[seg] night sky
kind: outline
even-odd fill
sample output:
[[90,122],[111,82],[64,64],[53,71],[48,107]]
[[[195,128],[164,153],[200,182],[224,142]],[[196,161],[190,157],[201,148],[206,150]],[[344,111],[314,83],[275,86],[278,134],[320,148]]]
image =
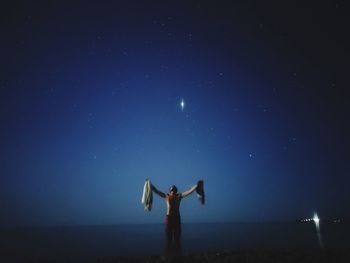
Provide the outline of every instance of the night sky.
[[149,1],[24,1],[0,2],[0,119],[0,226],[144,223],[159,223],[165,220],[165,202],[155,196],[153,211],[145,212],[140,202],[145,178],[149,178],[160,190],[167,191],[173,183],[183,192],[202,178],[205,182],[207,202],[203,207],[194,194],[183,201],[181,211],[183,222],[259,221],[288,220],[312,216],[316,211],[320,218],[349,217],[350,155],[350,125],[349,82],[350,56],[349,17],[345,1],[283,1]]

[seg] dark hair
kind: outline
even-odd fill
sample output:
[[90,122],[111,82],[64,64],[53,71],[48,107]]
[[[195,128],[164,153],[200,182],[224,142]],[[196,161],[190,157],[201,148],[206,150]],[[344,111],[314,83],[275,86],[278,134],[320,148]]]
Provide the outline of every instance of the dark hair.
[[170,188],[169,192],[173,192],[172,191],[176,194],[178,190],[176,186],[174,185],[173,184]]

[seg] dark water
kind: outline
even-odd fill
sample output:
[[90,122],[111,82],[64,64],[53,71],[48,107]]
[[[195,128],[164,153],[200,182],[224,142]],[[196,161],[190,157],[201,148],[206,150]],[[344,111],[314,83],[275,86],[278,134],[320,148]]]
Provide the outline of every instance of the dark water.
[[[161,255],[165,253],[165,243],[164,224],[149,224],[147,225],[125,225],[53,227],[14,228],[0,230],[0,262],[7,262],[31,258],[62,260],[91,259],[102,257],[137,255]],[[350,227],[348,223],[329,223],[320,225],[320,235],[318,235],[314,223],[218,223],[201,224],[183,224],[182,233],[182,250],[184,254],[199,251],[212,251],[228,249],[251,248],[283,249],[306,248],[318,249],[321,245],[325,248],[350,248]]]

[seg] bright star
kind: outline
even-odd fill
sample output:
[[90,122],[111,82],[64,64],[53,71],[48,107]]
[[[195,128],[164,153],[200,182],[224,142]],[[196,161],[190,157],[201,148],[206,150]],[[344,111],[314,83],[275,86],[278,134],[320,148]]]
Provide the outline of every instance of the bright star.
[[182,111],[183,110],[185,105],[184,100],[182,99],[180,104],[181,106]]

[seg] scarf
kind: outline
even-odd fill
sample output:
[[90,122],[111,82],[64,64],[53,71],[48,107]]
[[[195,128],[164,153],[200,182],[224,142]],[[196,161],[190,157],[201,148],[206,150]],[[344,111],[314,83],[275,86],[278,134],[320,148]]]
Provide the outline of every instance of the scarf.
[[144,209],[148,211],[151,211],[152,207],[153,197],[150,180],[147,179],[145,182],[144,186],[143,191],[141,202],[144,206]]
[[196,190],[197,194],[197,196],[200,202],[204,205],[205,201],[204,185],[204,181],[203,180],[199,180],[201,181],[198,181]]

